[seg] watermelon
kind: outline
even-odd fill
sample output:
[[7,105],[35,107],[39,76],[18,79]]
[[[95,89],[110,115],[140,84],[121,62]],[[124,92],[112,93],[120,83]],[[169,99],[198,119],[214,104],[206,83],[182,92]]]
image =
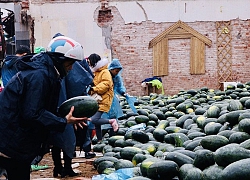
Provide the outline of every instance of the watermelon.
[[90,117],[94,115],[98,110],[99,106],[98,107],[98,102],[93,98],[89,96],[76,96],[65,101],[60,105],[58,111],[61,117],[65,117],[70,111],[71,107],[74,106],[73,116],[78,118],[83,117]]
[[114,162],[110,161],[103,161],[99,163],[97,167],[97,170],[99,174],[102,174],[105,169],[108,168],[114,168]]
[[200,143],[201,143],[201,146],[206,149],[213,151],[215,151],[219,148],[228,144],[229,144],[229,139],[224,136],[220,135],[216,134],[218,135],[209,135],[203,138]]
[[147,172],[147,177],[151,178],[152,179],[156,179],[173,180],[171,179],[178,175],[179,171],[179,167],[175,162],[168,160],[158,160],[158,161],[153,163],[150,165],[149,166]]
[[223,167],[219,166],[215,164],[211,166],[210,166],[207,168],[203,170],[203,179],[206,180],[216,180],[220,178],[221,176],[221,172],[222,174]]
[[168,152],[165,158],[165,160],[168,160],[173,161],[180,167],[185,164],[193,164],[194,160],[190,157],[184,154],[177,152]]
[[195,156],[193,164],[194,166],[202,170],[204,170],[206,168],[215,164],[214,156],[212,151],[205,149],[201,149],[196,151],[195,152],[196,156]]
[[217,165],[224,167],[228,166],[229,164],[233,163],[242,159],[250,158],[250,150],[246,149],[242,147],[240,147],[240,145],[235,143],[231,143],[231,144],[226,145],[219,148],[215,151],[214,155],[214,159]]
[[135,155],[139,153],[143,154],[141,153],[143,152],[140,148],[134,147],[124,147],[120,152],[121,157],[124,159],[132,161],[132,160],[134,156]]
[[119,159],[121,160],[115,162],[114,164],[115,170],[121,169],[124,168],[133,168],[134,166],[132,162],[128,160],[123,159]]
[[233,180],[237,179],[242,180],[249,180],[250,172],[249,164],[250,162],[250,158],[245,158],[247,159],[242,159],[237,161],[230,164],[225,168],[222,170],[220,179]]

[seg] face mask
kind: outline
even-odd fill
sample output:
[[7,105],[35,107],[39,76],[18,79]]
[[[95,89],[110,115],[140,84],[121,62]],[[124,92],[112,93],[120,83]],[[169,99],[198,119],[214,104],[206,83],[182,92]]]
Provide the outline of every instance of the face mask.
[[48,52],[48,54],[52,60],[54,65],[59,73],[60,77],[62,78],[66,76],[67,74],[67,72],[65,68],[64,67],[63,63],[65,60],[65,58],[63,54],[61,53],[54,53]]

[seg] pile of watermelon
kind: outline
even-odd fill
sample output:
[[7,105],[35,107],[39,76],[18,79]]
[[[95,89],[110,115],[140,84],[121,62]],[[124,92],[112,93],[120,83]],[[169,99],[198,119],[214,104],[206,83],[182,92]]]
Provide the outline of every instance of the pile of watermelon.
[[[103,156],[94,160],[94,166],[100,174],[110,174],[121,168],[133,168],[134,176],[128,180],[145,180],[149,179],[158,180],[158,179],[171,180],[250,180],[250,174],[250,83],[239,83],[235,86],[229,84],[225,91],[210,89],[206,87],[181,91],[177,95],[170,96],[152,93],[148,96],[137,97],[135,104],[137,109],[137,113],[132,112],[125,100],[121,99],[121,106],[123,107],[124,115],[119,121],[119,129],[116,135],[111,137],[106,134],[104,140],[100,143],[94,145],[93,150],[97,152],[102,152]],[[135,129],[131,127],[142,123],[146,125],[145,128]]]

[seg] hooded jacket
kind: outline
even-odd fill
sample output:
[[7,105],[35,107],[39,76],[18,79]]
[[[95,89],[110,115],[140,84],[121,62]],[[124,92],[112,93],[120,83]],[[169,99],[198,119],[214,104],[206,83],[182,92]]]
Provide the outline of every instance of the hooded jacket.
[[99,105],[99,109],[97,110],[104,112],[108,112],[111,106],[113,99],[114,93],[113,88],[113,84],[112,77],[108,69],[108,59],[102,59],[96,63],[98,64],[93,68],[91,69],[94,74],[93,85],[94,83],[93,90],[91,93],[92,94],[96,93],[102,97],[102,100],[98,103]]
[[[22,57],[20,61],[18,61],[17,66],[20,71],[12,78],[4,89],[0,94],[0,100],[1,104],[0,109],[0,140],[0,152],[11,158],[27,162],[31,162],[39,152],[42,143],[46,138],[50,130],[63,131],[66,125],[66,119],[56,116],[57,107],[60,88],[60,81],[58,73],[55,68],[51,59],[47,53],[41,53],[34,56],[31,60],[27,57]],[[25,58],[27,58],[27,62]]]
[[[66,77],[62,79],[61,84],[61,88],[60,92],[58,105],[60,106],[64,101],[70,98],[77,96],[87,95],[86,88],[88,86],[93,83],[93,74],[86,60],[86,59],[83,60],[79,62],[74,62],[73,67],[69,72]],[[67,124],[67,125],[64,132],[63,133],[52,131],[49,138],[49,143],[58,147],[62,148],[63,152],[67,154],[70,158],[74,157],[76,142],[76,138],[73,125],[71,124]]]
[[118,59],[113,59],[111,63],[110,63],[108,68],[109,70],[116,69],[121,69],[119,73],[114,77],[112,77],[113,79],[114,87],[114,91],[116,94],[123,95],[126,91],[126,89],[123,83],[122,76],[121,78],[121,73],[123,68]]
[[3,86],[5,87],[10,79],[18,72],[18,70],[16,66],[17,61],[21,58],[20,57],[15,55],[9,55],[5,57],[4,62],[2,69],[2,78]]
[[[119,73],[116,76],[112,77],[114,85],[114,96],[110,109],[107,113],[103,113],[102,118],[110,119],[114,118],[117,119],[123,116],[124,115],[122,109],[120,105],[120,101],[117,95],[123,95],[126,91],[126,89],[123,83],[123,81],[121,75],[122,69],[123,69],[121,64],[118,59],[113,59],[109,65],[108,68],[109,70],[116,69],[121,69]],[[104,124],[103,126],[102,124],[102,129],[107,129],[111,128],[111,125],[109,124]]]

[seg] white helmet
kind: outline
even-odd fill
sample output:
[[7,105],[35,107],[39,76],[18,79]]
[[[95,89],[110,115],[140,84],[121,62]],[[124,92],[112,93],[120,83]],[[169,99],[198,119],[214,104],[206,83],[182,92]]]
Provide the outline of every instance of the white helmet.
[[84,59],[83,48],[79,43],[72,39],[68,37],[64,36],[59,36],[57,37],[52,39],[49,44],[47,48],[47,51],[50,52],[56,52],[64,54],[65,57],[71,58],[77,60],[82,60]]

